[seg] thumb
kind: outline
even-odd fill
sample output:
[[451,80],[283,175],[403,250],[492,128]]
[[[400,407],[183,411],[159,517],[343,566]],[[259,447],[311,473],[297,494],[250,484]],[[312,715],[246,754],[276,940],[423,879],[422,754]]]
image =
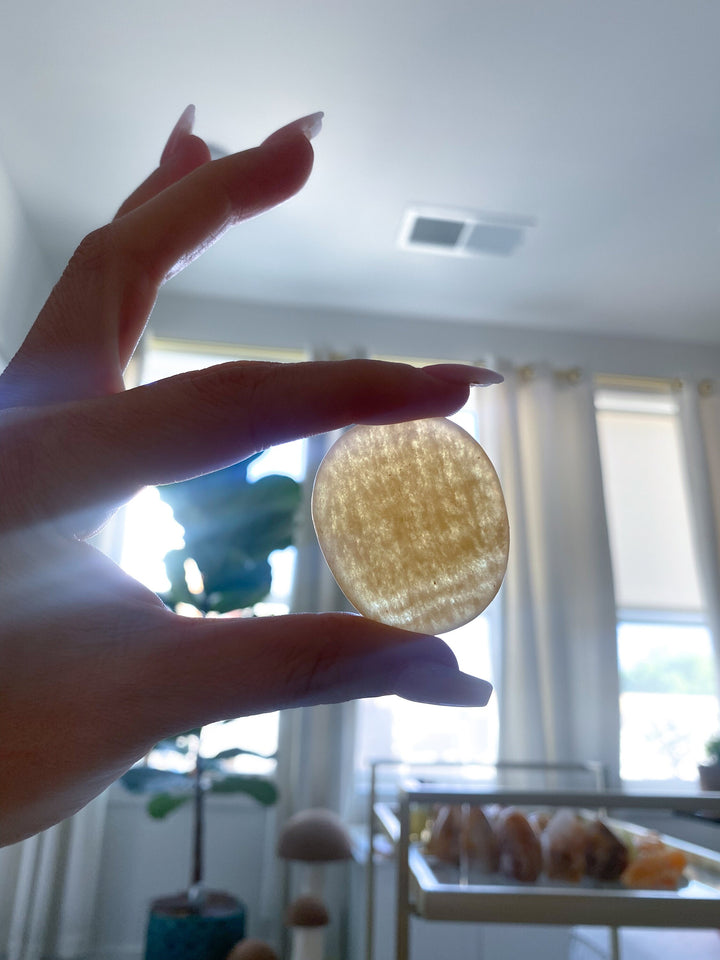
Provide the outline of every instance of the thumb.
[[227,619],[181,618],[166,611],[167,629],[155,633],[153,641],[138,648],[137,654],[142,661],[132,672],[137,681],[152,684],[152,696],[137,697],[148,713],[142,720],[143,725],[165,735],[218,720],[288,708],[394,694],[422,702],[466,707],[486,705],[493,689],[489,682],[461,673],[453,653],[441,639],[394,628],[351,614],[302,614],[277,617]]

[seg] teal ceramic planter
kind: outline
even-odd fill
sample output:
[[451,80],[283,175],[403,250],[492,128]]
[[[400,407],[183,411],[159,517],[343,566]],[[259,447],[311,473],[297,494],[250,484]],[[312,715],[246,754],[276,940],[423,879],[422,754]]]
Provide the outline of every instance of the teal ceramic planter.
[[216,891],[207,891],[202,907],[198,909],[190,903],[186,893],[156,900],[151,904],[146,939],[145,960],[225,960],[232,947],[245,936],[245,907],[240,901],[228,894]]

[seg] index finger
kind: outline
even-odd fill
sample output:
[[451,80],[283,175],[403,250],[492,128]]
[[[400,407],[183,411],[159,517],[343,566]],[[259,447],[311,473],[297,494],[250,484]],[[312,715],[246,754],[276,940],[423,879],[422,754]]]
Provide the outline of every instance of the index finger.
[[[28,413],[5,429],[6,450],[24,484],[9,507],[12,522],[56,518],[93,506],[122,502],[142,486],[168,483],[215,470],[277,443],[358,423],[386,423],[453,413],[467,400],[469,385],[498,383],[503,378],[492,371],[464,365],[441,365],[418,369],[405,364],[366,360],[283,363],[232,362],[152,383],[117,395]],[[32,446],[26,442],[29,431],[33,438]],[[41,455],[47,470],[37,464]]]

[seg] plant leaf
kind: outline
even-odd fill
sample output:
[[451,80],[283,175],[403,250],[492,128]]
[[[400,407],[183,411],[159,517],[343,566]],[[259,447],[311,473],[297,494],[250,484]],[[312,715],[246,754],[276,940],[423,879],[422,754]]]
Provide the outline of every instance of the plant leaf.
[[191,795],[190,793],[181,794],[177,793],[160,793],[148,800],[147,811],[154,820],[162,820],[170,813],[189,802]]
[[262,758],[263,759],[274,759],[274,755],[269,756],[256,751],[239,748],[233,748],[221,751],[212,757],[205,759],[222,760],[230,759],[242,755],[250,755]]
[[120,779],[124,787],[131,792],[141,794],[164,792],[171,792],[175,794],[182,791],[191,790],[191,784],[187,774],[143,766],[137,766],[129,769]]
[[[175,518],[184,528],[184,547],[166,555],[166,568],[172,587],[162,598],[172,608],[179,602],[189,603],[204,612],[224,613],[247,608],[264,599],[272,588],[272,572],[267,559],[270,554],[291,545],[296,514],[301,498],[301,486],[292,478],[278,474],[263,477],[249,484],[246,473],[250,459],[207,475],[159,488],[161,497],[172,507]],[[185,580],[184,563],[189,557],[195,561],[203,577],[204,592],[202,596],[190,596]]]
[[149,815],[155,819],[162,819],[175,810],[189,801],[191,797],[191,793],[181,794],[159,793],[150,800],[147,805],[147,811]]
[[252,797],[263,805],[269,806],[275,803],[278,797],[278,792],[275,784],[264,778],[240,775],[229,775],[211,784],[210,791],[214,793],[244,793]]
[[186,480],[157,487],[161,498],[175,510],[176,505],[181,508],[187,503],[209,503],[221,496],[226,489],[232,489],[247,483],[247,467],[262,453],[259,452],[242,461],[216,471]]

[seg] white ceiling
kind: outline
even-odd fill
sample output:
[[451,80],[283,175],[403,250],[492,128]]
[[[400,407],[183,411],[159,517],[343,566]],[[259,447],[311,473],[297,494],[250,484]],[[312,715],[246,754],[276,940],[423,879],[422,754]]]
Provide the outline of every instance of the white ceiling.
[[[156,162],[167,134],[188,101],[198,105],[197,133],[232,150],[249,146],[294,117],[319,109],[326,111],[325,129],[316,142],[316,168],[304,193],[264,217],[242,226],[172,283],[180,289],[226,297],[503,324],[720,342],[720,5],[714,0],[363,0],[210,0],[206,3],[153,0],[100,3],[95,0],[29,0],[24,5],[6,3],[0,26],[0,152],[57,270],[82,235],[102,221]],[[417,202],[537,218],[524,246],[511,259],[435,257],[402,250],[395,244],[404,209]]]

